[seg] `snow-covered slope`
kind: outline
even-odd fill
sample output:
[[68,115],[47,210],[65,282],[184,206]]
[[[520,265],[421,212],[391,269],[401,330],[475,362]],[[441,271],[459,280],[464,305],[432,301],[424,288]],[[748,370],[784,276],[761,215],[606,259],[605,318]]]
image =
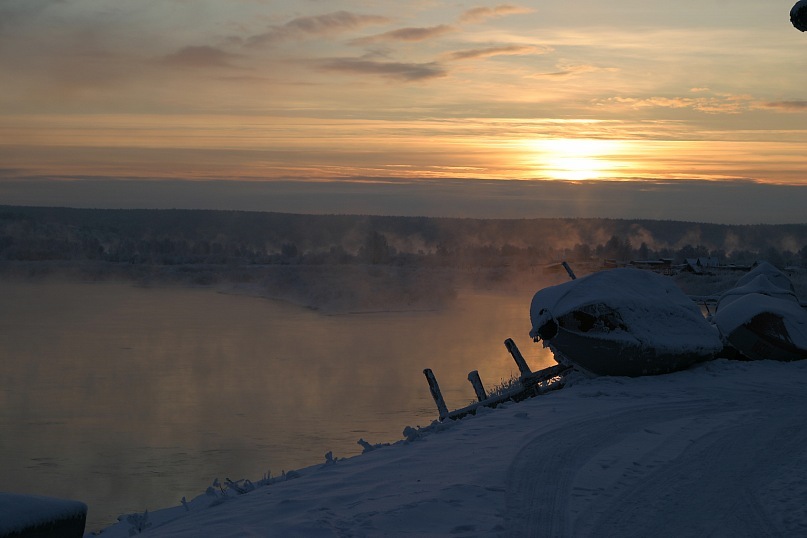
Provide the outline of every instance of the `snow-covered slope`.
[[[179,506],[149,513],[144,535],[159,536],[649,536],[711,535],[732,536],[804,535],[807,531],[807,431],[803,424],[807,409],[807,363],[737,362],[717,360],[678,373],[655,377],[576,379],[563,390],[517,404],[512,404],[455,422],[407,430],[408,439],[344,460],[337,459],[297,471],[293,479],[281,480],[240,495],[220,487]],[[105,530],[103,536],[128,536],[133,525],[124,521]]]

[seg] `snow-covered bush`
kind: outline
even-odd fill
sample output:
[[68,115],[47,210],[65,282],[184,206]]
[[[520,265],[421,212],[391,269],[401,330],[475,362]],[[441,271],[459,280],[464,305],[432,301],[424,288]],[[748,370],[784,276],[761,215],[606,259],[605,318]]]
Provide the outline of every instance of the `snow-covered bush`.
[[366,453],[379,448],[385,447],[391,445],[388,443],[382,443],[372,444],[366,441],[361,437],[356,443],[363,447],[363,452],[361,453]]
[[135,513],[127,516],[126,521],[132,526],[129,530],[129,535],[132,536],[139,534],[152,525],[148,520],[148,509],[142,514]]

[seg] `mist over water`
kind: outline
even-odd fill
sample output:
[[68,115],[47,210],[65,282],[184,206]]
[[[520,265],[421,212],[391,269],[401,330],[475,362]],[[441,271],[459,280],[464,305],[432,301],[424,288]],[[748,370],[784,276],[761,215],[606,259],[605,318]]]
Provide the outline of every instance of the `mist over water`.
[[279,301],[179,287],[135,287],[130,284],[10,280],[0,282],[0,347],[5,355],[0,370],[0,457],[4,462],[4,478],[9,491],[73,498],[89,503],[88,531],[110,524],[120,514],[177,505],[182,496],[192,497],[202,493],[214,478],[254,479],[322,462],[327,451],[340,458],[360,453],[359,437],[373,443],[398,441],[405,426],[427,425],[437,416],[421,369],[434,369],[450,408],[464,406],[474,398],[466,373],[477,369],[488,388],[518,371],[501,342],[513,336],[534,370],[554,363],[550,354],[528,340],[530,293],[459,291],[457,298],[438,310],[327,315]]

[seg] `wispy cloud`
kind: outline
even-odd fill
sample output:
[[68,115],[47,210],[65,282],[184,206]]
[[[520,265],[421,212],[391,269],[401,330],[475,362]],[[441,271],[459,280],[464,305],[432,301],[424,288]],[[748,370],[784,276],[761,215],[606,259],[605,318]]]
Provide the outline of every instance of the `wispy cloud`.
[[617,71],[617,68],[605,68],[587,64],[580,64],[576,65],[564,65],[558,66],[556,71],[539,73],[536,73],[530,76],[530,78],[566,78],[575,76],[586,73],[601,71]]
[[463,13],[460,18],[460,22],[465,23],[478,23],[489,19],[507,16],[517,14],[529,13],[533,11],[531,8],[507,4],[502,4],[494,7],[478,7],[470,9]]
[[766,102],[761,105],[764,108],[772,109],[783,112],[807,112],[807,101],[801,100],[797,100],[793,101],[782,101]]
[[447,58],[450,60],[465,60],[485,58],[506,55],[529,55],[544,54],[551,52],[551,48],[528,45],[508,45],[504,46],[498,46],[457,51],[448,54]]
[[447,25],[440,25],[431,27],[408,27],[395,30],[376,35],[356,39],[351,41],[352,44],[361,45],[371,44],[380,42],[401,41],[406,41],[413,42],[424,41],[438,37],[454,31],[454,27]]
[[231,62],[241,57],[240,55],[230,53],[214,47],[208,46],[187,46],[171,54],[167,55],[162,58],[163,63],[174,67],[191,68],[223,67],[230,68],[236,67]]
[[616,97],[603,100],[598,103],[613,106],[622,106],[637,109],[657,108],[690,109],[712,114],[738,114],[756,107],[752,97],[745,95],[719,95],[715,96],[694,98],[688,97],[660,97],[656,96],[644,98],[622,97]]
[[405,81],[421,81],[444,76],[448,73],[436,62],[424,63],[384,62],[362,59],[341,58],[337,59],[323,60],[317,64],[322,70],[337,72],[366,75],[375,75]]
[[299,38],[309,36],[322,36],[333,35],[375,24],[385,24],[390,22],[389,18],[383,16],[358,14],[345,11],[339,11],[328,14],[296,18],[280,26],[273,26],[266,32],[248,37],[244,42],[249,46],[259,46],[273,43],[282,40]]

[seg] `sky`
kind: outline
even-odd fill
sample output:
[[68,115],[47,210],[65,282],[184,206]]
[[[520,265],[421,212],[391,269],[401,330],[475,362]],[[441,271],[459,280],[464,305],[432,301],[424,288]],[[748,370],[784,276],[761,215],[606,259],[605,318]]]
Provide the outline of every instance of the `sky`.
[[[715,222],[806,222],[798,202],[807,202],[807,54],[807,37],[789,23],[791,0],[614,0],[610,2],[549,0],[507,3],[363,0],[128,0],[0,0],[0,203],[97,207],[160,206],[461,216],[585,216],[689,218],[694,203]],[[486,207],[482,193],[501,193]]]

